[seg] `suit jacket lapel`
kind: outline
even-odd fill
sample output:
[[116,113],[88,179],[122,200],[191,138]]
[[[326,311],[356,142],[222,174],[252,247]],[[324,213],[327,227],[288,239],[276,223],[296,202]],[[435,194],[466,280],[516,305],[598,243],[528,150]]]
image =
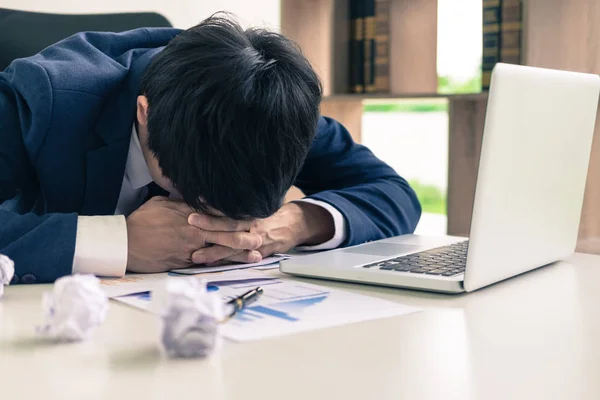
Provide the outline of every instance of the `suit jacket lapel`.
[[136,100],[140,92],[140,85],[141,77],[152,59],[163,47],[152,50],[138,49],[125,54],[121,61],[128,72],[126,80],[119,90],[108,99],[95,127],[95,131],[103,140],[104,146],[88,152],[86,164],[86,182],[85,195],[81,211],[82,215],[112,215],[116,207],[122,184],[129,147],[131,133],[136,111]]

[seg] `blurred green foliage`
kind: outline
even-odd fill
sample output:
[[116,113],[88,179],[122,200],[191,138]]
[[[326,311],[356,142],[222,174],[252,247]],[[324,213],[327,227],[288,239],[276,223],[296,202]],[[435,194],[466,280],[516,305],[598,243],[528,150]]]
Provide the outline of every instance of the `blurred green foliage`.
[[409,183],[417,195],[422,207],[423,212],[446,215],[447,211],[446,202],[446,194],[439,188],[433,185],[420,183],[418,180],[411,180]]

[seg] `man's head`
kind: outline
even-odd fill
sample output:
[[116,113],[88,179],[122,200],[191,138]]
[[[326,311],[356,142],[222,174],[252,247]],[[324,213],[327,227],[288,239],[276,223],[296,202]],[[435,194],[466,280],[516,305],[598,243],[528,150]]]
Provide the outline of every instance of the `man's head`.
[[150,168],[156,182],[167,189],[179,192],[186,202],[199,211],[216,210],[235,219],[268,217],[277,210],[303,163],[316,131],[321,93],[319,79],[297,46],[281,35],[260,29],[244,29],[229,19],[214,16],[176,36],[154,59],[142,79],[142,95],[138,99],[138,120],[142,142]]

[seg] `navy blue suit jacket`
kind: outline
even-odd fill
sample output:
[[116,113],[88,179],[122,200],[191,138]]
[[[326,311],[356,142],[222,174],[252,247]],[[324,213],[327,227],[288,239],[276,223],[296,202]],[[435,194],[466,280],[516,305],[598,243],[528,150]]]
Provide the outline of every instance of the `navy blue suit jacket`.
[[[139,29],[122,33],[84,33],[73,36],[47,48],[33,57],[15,60],[0,76],[0,252],[12,258],[16,264],[15,283],[49,282],[71,273],[77,226],[77,215],[109,215],[114,213],[122,182],[136,108],[136,98],[140,93],[140,77],[154,56],[180,31],[169,28]],[[322,117],[318,124],[318,132],[296,183],[308,196],[330,203],[342,213],[348,222],[346,246],[414,231],[421,211],[418,200],[406,181],[364,147],[354,143],[346,129],[334,120]]]

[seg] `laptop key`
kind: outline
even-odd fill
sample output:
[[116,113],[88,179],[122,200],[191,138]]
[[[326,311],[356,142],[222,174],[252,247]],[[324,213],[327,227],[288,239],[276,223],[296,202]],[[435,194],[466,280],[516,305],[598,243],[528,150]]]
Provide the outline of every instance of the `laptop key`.
[[395,268],[395,266],[393,265],[384,265],[379,267],[380,270],[394,270]]
[[441,275],[442,273],[437,270],[433,270],[431,271],[430,271],[425,272],[429,275]]
[[419,268],[414,266],[408,265],[399,265],[397,266],[396,266],[392,269],[399,271],[407,271],[416,269]]
[[445,276],[453,276],[458,274],[452,271],[446,271],[448,272],[444,272],[444,273],[440,275]]

